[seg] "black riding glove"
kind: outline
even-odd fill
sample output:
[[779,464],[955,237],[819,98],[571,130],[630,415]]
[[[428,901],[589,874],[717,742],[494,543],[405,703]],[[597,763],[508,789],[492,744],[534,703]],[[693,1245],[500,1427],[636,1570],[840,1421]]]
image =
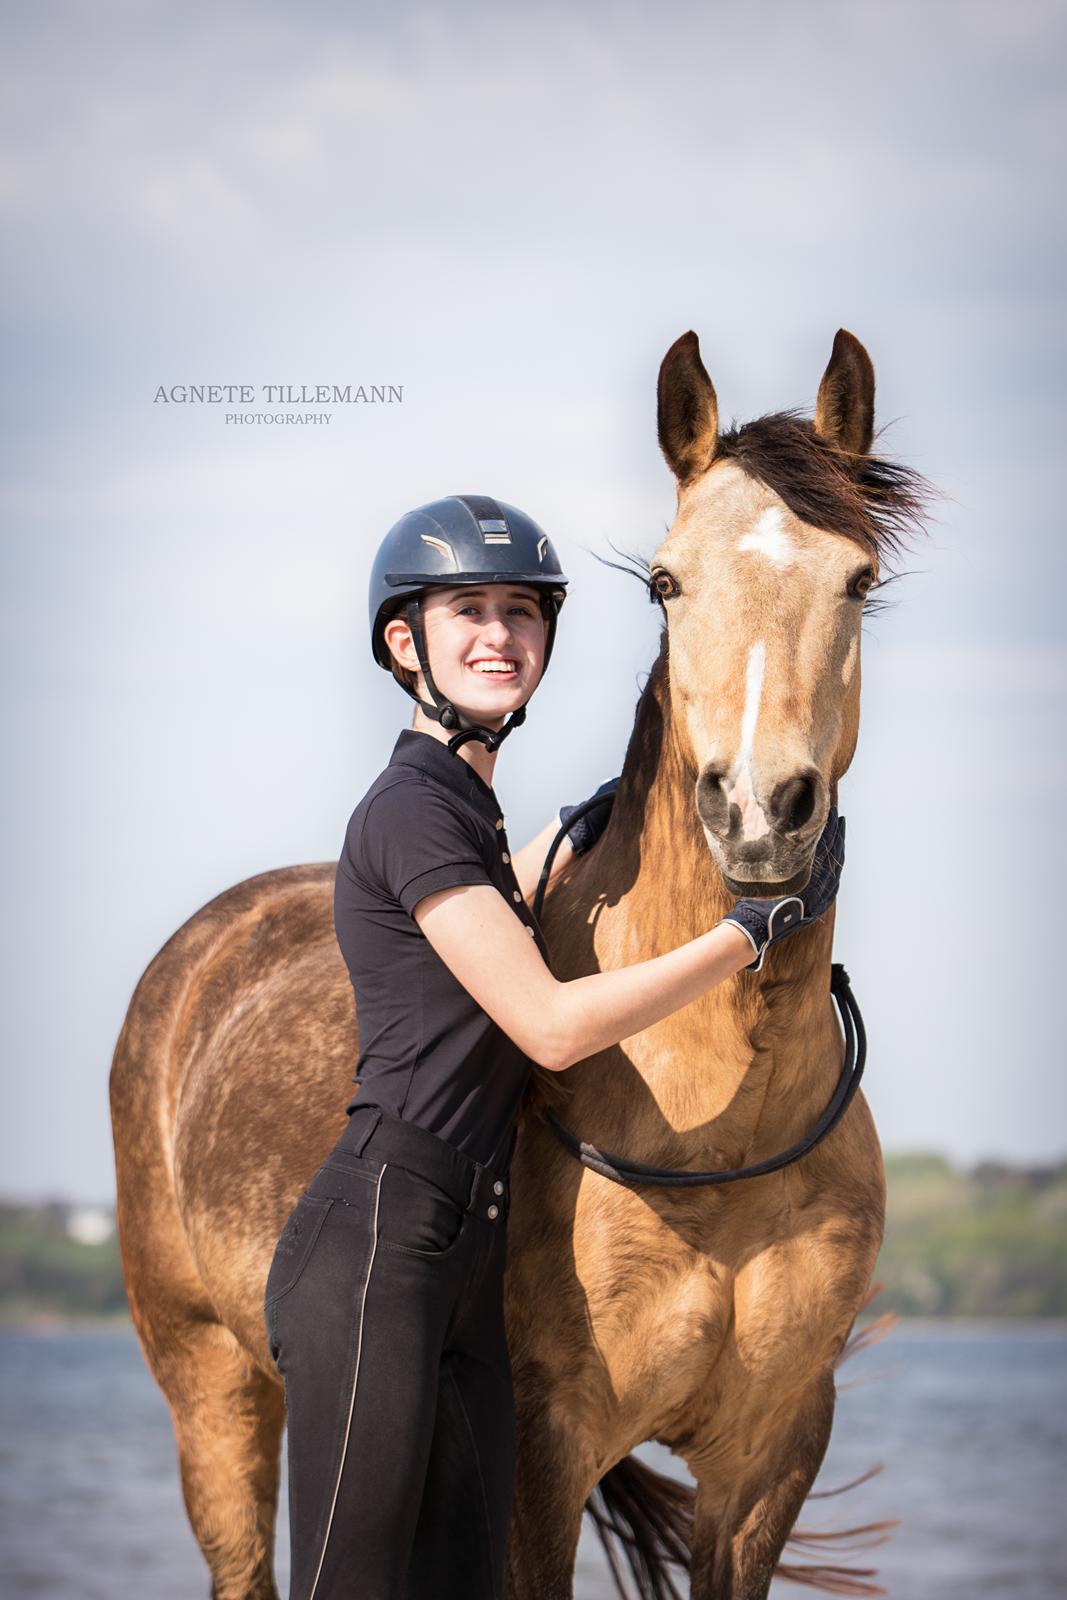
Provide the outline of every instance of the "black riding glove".
[[[592,799],[604,795],[604,803],[593,807],[575,822],[573,828],[568,829],[567,837],[575,854],[580,854],[592,847],[602,834],[607,824],[620,779],[616,777],[600,785]],[[564,826],[572,814],[581,808],[577,804],[560,807],[559,816],[560,826]]]
[[831,906],[838,891],[845,855],[845,819],[831,804],[823,832],[816,848],[810,880],[801,896],[788,896],[778,899],[747,898],[738,900],[732,910],[721,920],[736,922],[752,943],[757,958],[742,970],[756,972],[760,970],[769,945],[810,924]]

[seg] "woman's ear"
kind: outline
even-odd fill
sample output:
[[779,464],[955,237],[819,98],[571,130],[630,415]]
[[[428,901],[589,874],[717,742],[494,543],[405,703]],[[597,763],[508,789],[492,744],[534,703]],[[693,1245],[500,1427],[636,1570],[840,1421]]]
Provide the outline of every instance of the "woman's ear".
[[398,664],[410,671],[419,671],[419,663],[410,628],[404,617],[393,617],[384,627],[382,636]]

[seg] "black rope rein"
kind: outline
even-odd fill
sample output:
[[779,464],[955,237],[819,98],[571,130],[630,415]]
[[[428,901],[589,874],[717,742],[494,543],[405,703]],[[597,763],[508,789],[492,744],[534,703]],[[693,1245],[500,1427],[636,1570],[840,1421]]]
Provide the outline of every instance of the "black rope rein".
[[[776,1156],[733,1170],[696,1171],[658,1168],[629,1160],[581,1140],[565,1126],[548,1106],[540,1114],[572,1156],[588,1168],[617,1183],[685,1187],[713,1185],[761,1176],[779,1169],[802,1157],[831,1132],[846,1111],[861,1080],[866,1058],[866,1031],[844,967],[841,963],[831,963],[830,991],[836,1003],[844,1032],[845,1046],[843,1065],[831,1099],[811,1132]],[[602,798],[578,806],[553,839],[539,880],[532,910],[539,920],[553,858],[564,835],[584,813],[604,803]]]

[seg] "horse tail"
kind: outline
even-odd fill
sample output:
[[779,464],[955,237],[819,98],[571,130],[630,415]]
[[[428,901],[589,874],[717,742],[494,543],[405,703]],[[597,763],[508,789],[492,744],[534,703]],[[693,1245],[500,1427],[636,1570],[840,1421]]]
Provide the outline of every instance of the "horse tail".
[[631,1454],[608,1470],[586,1502],[586,1509],[595,1525],[620,1596],[626,1594],[618,1541],[635,1583],[639,1600],[682,1600],[666,1567],[674,1565],[689,1573],[695,1496],[693,1488],[653,1469]]
[[[650,1467],[631,1454],[610,1469],[587,1500],[586,1508],[597,1529],[617,1589],[624,1596],[623,1562],[627,1563],[639,1600],[683,1600],[667,1568],[674,1567],[689,1578],[695,1501],[695,1489]],[[869,1597],[888,1593],[874,1581],[878,1569],[816,1563],[778,1562],[774,1576],[837,1595]],[[867,1535],[873,1536],[847,1548],[866,1548],[883,1543],[899,1522],[892,1520],[818,1533],[794,1527],[785,1544],[804,1551]],[[848,1337],[834,1363],[835,1369],[851,1356],[882,1338],[898,1319],[890,1311]],[[881,1462],[857,1478],[834,1489],[815,1491],[807,1498],[829,1498],[869,1480],[883,1469]],[[880,1282],[871,1288],[860,1309],[866,1307],[883,1286]]]

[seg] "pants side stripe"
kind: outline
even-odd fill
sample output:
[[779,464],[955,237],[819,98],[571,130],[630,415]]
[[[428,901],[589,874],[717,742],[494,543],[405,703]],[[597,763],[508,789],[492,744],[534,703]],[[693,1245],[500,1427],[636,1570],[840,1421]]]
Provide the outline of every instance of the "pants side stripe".
[[372,1227],[372,1245],[366,1273],[360,1296],[356,1352],[346,1427],[330,1510],[318,1564],[308,1600],[313,1600],[323,1566],[346,1459],[357,1388],[362,1345],[365,1304],[376,1253],[378,1234],[378,1219],[381,1184],[387,1167],[384,1163],[377,1179]]

